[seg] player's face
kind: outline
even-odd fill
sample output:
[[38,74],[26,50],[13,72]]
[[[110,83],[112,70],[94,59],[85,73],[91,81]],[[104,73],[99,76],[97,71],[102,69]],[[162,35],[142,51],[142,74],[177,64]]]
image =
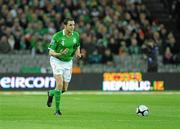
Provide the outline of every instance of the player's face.
[[75,26],[75,22],[73,21],[68,21],[67,25],[65,25],[65,29],[69,32],[72,33],[74,30]]

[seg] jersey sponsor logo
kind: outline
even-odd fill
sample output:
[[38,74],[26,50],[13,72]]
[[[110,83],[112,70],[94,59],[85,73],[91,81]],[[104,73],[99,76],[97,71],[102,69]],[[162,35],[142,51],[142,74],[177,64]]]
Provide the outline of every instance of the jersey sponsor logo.
[[21,89],[30,88],[54,88],[56,83],[55,84],[55,79],[52,77],[43,77],[39,76],[35,77],[31,76],[27,77],[19,76],[13,76],[11,77],[4,77],[0,78],[0,90],[1,88],[6,89],[18,89],[23,88]]

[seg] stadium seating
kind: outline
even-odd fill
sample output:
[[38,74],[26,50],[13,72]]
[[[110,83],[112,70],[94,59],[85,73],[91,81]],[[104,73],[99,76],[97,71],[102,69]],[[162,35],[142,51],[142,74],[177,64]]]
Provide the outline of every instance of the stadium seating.
[[[20,54],[13,55],[1,54],[0,57],[0,61],[1,65],[0,69],[1,73],[8,73],[6,72],[13,73],[52,73],[49,62],[49,57],[46,55],[42,55],[32,56],[28,54],[24,55],[18,55]],[[147,71],[147,67],[146,62],[143,58],[142,56],[138,56],[132,55],[134,56],[128,56],[125,58],[117,58],[117,56],[114,56],[115,62],[116,60],[115,65],[112,66],[100,64],[89,64],[81,66],[81,72],[87,73],[91,73],[114,72],[119,72],[117,71],[126,72],[145,72]],[[169,65],[164,65],[162,61],[162,57],[160,55],[159,58],[159,63],[158,72],[180,72],[180,67],[179,65],[175,65],[167,64]],[[75,66],[77,65],[76,63]]]
[[[144,5],[151,1],[145,0],[120,0],[114,1],[104,0],[101,2],[95,0],[87,2],[83,1],[70,0],[67,2],[58,0],[57,1],[51,0],[46,1],[42,0],[35,3],[32,1],[7,1],[3,0],[0,8],[2,19],[0,19],[0,73],[17,73],[21,72],[48,73],[52,73],[49,63],[48,51],[47,47],[53,34],[63,28],[62,24],[64,17],[74,17],[77,24],[77,31],[79,31],[81,36],[81,46],[84,56],[80,63],[75,59],[74,66],[80,66],[83,72],[123,71],[121,72],[131,71],[136,71],[147,72],[147,63],[144,57],[144,54],[141,50],[143,46],[147,43],[147,40],[154,40],[162,50],[158,56],[158,65],[159,67],[158,72],[177,72],[180,68],[177,61],[169,62],[168,64],[164,64],[164,55],[167,47],[171,46],[171,42],[174,37],[172,31],[152,16],[150,11]],[[107,49],[110,49],[111,53],[113,56],[113,64],[108,66],[108,63],[101,60],[94,64],[88,59],[96,49],[102,57]],[[173,56],[178,55],[179,51],[173,51],[178,43],[176,39],[174,42],[175,46],[171,47],[171,52]],[[164,7],[160,0],[152,0],[152,4],[150,5]],[[129,49],[131,46],[134,50],[139,49],[138,53],[132,53]],[[158,40],[155,40],[153,36],[157,32],[159,36]],[[132,39],[136,40],[137,44],[133,47]],[[161,8],[157,8],[159,12],[162,12]],[[158,5],[153,3],[158,2]]]

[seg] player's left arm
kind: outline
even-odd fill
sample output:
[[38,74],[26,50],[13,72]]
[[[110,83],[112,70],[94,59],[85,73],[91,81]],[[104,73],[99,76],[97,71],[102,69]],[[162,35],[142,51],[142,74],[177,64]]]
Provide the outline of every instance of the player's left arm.
[[77,58],[81,58],[82,57],[80,49],[80,37],[79,33],[75,33],[77,34],[77,48],[75,52],[75,57]]
[[80,47],[80,45],[76,50],[75,54],[76,58],[81,58],[82,54],[81,56]]

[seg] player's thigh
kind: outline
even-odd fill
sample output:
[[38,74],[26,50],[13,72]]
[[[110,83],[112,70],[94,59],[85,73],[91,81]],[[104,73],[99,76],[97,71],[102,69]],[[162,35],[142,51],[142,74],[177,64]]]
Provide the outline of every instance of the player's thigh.
[[63,76],[64,82],[69,83],[71,81],[72,73],[72,68],[68,68],[70,69],[65,69],[64,72]]
[[64,70],[62,66],[62,62],[57,59],[53,57],[51,57],[50,60],[50,62],[53,73],[54,76],[56,81],[56,88],[58,89],[62,89],[63,87],[63,76]]
[[62,62],[57,59],[58,58],[51,57],[50,60],[50,64],[52,69],[53,75],[63,75],[64,70],[62,66]]

